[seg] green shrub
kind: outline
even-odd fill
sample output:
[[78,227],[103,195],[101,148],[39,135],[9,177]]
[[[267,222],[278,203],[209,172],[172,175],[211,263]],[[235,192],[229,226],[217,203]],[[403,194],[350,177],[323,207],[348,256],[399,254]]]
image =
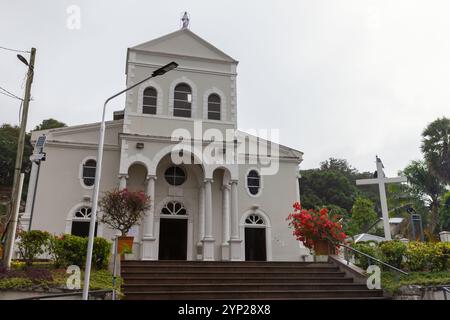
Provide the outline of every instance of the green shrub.
[[430,247],[427,243],[423,242],[409,242],[405,251],[406,263],[407,268],[411,271],[423,271],[428,270],[431,264],[430,257],[431,259],[430,252]]
[[[65,267],[69,265],[76,265],[82,267],[85,265],[87,251],[88,239],[87,237],[80,237],[66,234],[60,237],[53,237],[50,243],[50,251],[53,260],[56,267]],[[93,267],[97,269],[107,268],[111,251],[111,243],[104,238],[96,237],[94,241],[92,260],[93,260]]]
[[430,271],[445,271],[449,269],[450,265],[449,266],[450,248],[450,242],[439,242],[437,243],[430,243],[431,247],[429,250],[430,256],[431,264]]
[[47,250],[49,241],[51,236],[48,232],[44,231],[36,230],[30,231],[22,231],[19,235],[20,240],[18,245],[19,255],[25,262],[27,265],[31,265],[33,261],[40,255],[44,254]]
[[94,240],[93,250],[92,261],[93,264],[96,269],[104,269],[108,267],[109,260],[111,253],[112,243],[103,238],[97,237]]
[[[367,242],[361,242],[355,243],[351,245],[353,248],[362,252],[375,258],[378,258],[378,253],[377,244],[373,242],[369,241]],[[363,269],[367,269],[369,265],[374,264],[376,264],[376,262],[371,260],[369,264],[369,258],[366,257],[362,255],[355,253],[354,252],[355,264],[358,266]]]
[[397,240],[393,241],[384,241],[378,244],[378,249],[379,247],[381,258],[380,260],[397,268],[402,268],[403,257],[407,248],[406,244]]

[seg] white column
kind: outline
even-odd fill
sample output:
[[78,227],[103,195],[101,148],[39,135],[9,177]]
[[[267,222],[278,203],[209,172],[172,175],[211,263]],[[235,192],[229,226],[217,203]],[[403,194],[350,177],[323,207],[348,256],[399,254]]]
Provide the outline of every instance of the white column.
[[221,244],[222,250],[222,260],[229,260],[229,250],[230,230],[230,185],[223,185],[222,188],[222,246]]
[[230,249],[230,261],[241,261],[242,259],[241,248],[241,244],[242,240],[240,239],[239,232],[238,209],[238,191],[237,187],[238,181],[233,179],[231,182],[231,226]]
[[198,241],[197,246],[200,247],[202,246],[202,241],[204,237],[205,233],[205,190],[204,186],[202,186],[199,191],[199,201],[198,205],[199,209],[198,232]]
[[202,239],[203,245],[203,260],[210,261],[214,261],[214,243],[215,241],[212,234],[212,191],[211,189],[212,179],[205,179],[205,186],[204,184],[205,190],[205,232],[203,240]]
[[154,214],[155,210],[154,206],[155,202],[154,200],[155,196],[155,184],[156,176],[150,174],[147,178],[147,194],[150,198],[150,208],[146,213],[144,217],[143,229],[142,244],[142,260],[157,260],[156,243],[154,235]]

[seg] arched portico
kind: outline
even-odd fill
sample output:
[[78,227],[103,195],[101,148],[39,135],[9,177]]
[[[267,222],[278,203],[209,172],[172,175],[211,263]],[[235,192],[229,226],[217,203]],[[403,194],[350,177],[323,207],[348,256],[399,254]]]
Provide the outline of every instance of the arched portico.
[[[237,166],[216,164],[210,165],[203,157],[201,151],[195,148],[185,148],[178,146],[177,152],[183,151],[176,159],[183,159],[175,163],[173,155],[174,145],[170,145],[162,148],[152,157],[137,155],[122,159],[122,173],[119,177],[121,188],[127,187],[133,190],[144,190],[150,198],[151,205],[140,227],[140,237],[136,237],[136,241],[140,241],[141,255],[141,260],[158,260],[158,256],[161,251],[161,219],[186,219],[188,228],[187,235],[187,253],[186,258],[190,260],[241,260],[237,199],[238,195],[237,190],[238,175]],[[161,215],[161,207],[169,200],[178,201],[187,207],[189,214],[184,217],[170,217]],[[170,224],[168,220],[164,220],[164,229]]]

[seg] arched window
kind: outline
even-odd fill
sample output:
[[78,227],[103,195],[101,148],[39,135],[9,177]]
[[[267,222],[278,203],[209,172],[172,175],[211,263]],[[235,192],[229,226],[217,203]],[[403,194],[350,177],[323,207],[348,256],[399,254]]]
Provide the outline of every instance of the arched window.
[[[92,210],[90,207],[81,207],[75,212],[73,217],[72,222],[71,234],[77,236],[83,237],[87,237],[89,234],[90,221]],[[94,235],[97,235],[97,222],[95,226],[95,231]]]
[[165,178],[167,182],[171,185],[176,186],[178,186],[184,183],[186,179],[186,175],[184,170],[181,167],[177,166],[170,166],[165,172]]
[[179,202],[174,201],[170,201],[162,208],[161,213],[161,214],[166,215],[179,215],[186,216],[187,213],[185,208],[183,204]]
[[144,91],[143,96],[143,108],[142,112],[145,114],[156,114],[157,108],[157,92],[155,88],[151,87],[147,87]]
[[191,118],[192,102],[192,91],[190,86],[184,83],[176,85],[174,92],[174,104],[173,115],[177,117],[184,117]]
[[208,119],[215,120],[220,120],[221,118],[221,100],[219,95],[215,94],[211,94],[208,98]]
[[246,218],[245,223],[248,225],[265,225],[263,218],[257,214],[251,214]]
[[248,190],[251,195],[256,195],[259,193],[261,185],[261,178],[259,174],[256,170],[252,170],[248,173],[247,178],[247,186]]
[[89,187],[94,185],[95,180],[96,166],[96,160],[92,159],[88,159],[83,165],[83,168],[82,177],[84,185]]

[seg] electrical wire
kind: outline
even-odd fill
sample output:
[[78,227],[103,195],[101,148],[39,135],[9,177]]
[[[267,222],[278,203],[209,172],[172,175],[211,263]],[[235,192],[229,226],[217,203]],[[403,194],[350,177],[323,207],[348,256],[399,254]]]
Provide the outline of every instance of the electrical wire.
[[0,91],[0,93],[1,93],[8,96],[12,98],[15,98],[20,100],[23,101],[23,99],[14,94],[0,86],[0,90],[5,91],[3,92]]
[[30,51],[21,50],[17,49],[13,49],[5,47],[0,46],[0,49],[11,51],[15,52],[26,53],[30,53]]

